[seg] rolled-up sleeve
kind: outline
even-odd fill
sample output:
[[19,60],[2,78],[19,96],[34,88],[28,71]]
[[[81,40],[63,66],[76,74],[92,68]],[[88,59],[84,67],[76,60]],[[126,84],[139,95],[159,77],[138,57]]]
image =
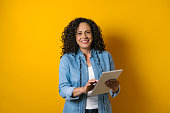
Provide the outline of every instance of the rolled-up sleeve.
[[72,97],[73,91],[76,87],[72,87],[70,80],[70,74],[69,70],[70,72],[69,63],[67,57],[63,55],[60,61],[59,72],[59,84],[58,89],[59,87],[59,92],[60,96],[66,99],[67,100],[72,100],[79,99],[79,96],[75,97]]

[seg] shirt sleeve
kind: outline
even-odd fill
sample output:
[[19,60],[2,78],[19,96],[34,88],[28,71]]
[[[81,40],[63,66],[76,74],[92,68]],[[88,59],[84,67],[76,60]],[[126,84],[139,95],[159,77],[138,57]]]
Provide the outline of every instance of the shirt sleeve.
[[110,66],[110,71],[116,70],[115,69],[114,62],[112,57],[110,53],[108,53],[109,60]]
[[[110,53],[109,52],[109,57],[110,67],[110,71],[116,70],[115,69],[114,62],[112,57]],[[119,90],[118,91],[114,93],[110,90],[110,93],[111,97],[114,97],[118,95],[120,91],[120,84],[119,86]]]
[[67,100],[74,100],[79,99],[79,96],[75,97],[72,97],[73,91],[76,87],[72,87],[72,86],[69,80],[70,80],[69,65],[68,60],[66,56],[63,56],[60,61],[59,72],[59,84],[58,89],[59,87],[59,92],[60,96],[66,99]]

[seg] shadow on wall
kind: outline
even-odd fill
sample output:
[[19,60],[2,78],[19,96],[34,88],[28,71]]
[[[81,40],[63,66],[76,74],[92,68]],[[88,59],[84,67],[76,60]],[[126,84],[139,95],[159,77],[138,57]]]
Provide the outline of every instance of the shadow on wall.
[[119,95],[118,94],[115,98],[111,98],[110,96],[110,99],[112,106],[113,113],[146,113],[148,109],[149,106],[146,105],[147,100],[147,95],[143,95],[142,92],[142,90],[140,90],[140,86],[141,86],[138,81],[139,81],[137,77],[139,74],[136,69],[137,67],[134,65],[137,63],[132,60],[134,59],[130,57],[133,56],[129,54],[129,50],[131,54],[133,50],[130,41],[128,41],[124,40],[129,38],[124,36],[120,35],[122,34],[118,34],[110,35],[112,34],[108,35],[107,34],[107,39],[105,39],[106,47],[107,51],[110,52],[113,58],[115,66],[115,69],[123,69],[123,73],[121,75],[119,79],[121,89]]

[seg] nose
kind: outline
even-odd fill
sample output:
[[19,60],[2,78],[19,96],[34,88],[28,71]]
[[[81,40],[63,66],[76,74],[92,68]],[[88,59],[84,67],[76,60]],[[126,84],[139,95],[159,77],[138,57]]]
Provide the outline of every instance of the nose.
[[85,32],[84,32],[82,36],[82,38],[87,38],[87,36]]

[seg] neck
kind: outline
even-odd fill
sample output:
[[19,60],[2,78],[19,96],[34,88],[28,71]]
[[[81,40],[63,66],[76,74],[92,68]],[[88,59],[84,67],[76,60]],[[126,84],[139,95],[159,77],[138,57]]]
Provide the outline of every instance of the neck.
[[80,47],[81,52],[86,56],[90,55],[90,49],[81,49]]

